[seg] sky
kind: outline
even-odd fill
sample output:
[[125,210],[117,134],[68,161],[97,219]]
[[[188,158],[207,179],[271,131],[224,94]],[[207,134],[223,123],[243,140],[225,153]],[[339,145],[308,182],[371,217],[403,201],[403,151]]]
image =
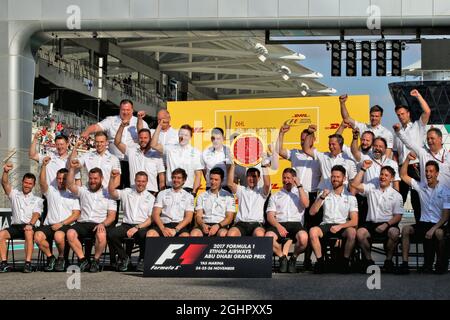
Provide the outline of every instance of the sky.
[[[382,77],[375,76],[374,64],[372,65],[372,77],[360,77],[360,61],[357,62],[358,77],[345,77],[345,65],[340,73],[344,76],[338,77],[331,77],[331,51],[326,51],[326,44],[306,44],[302,45],[288,45],[287,47],[306,56],[306,59],[300,62],[301,65],[323,74],[323,78],[318,80],[322,83],[337,90],[336,95],[346,94],[353,95],[370,95],[370,106],[377,104],[383,107],[384,113],[382,124],[386,127],[391,129],[393,124],[398,121],[394,111],[394,103],[391,97],[388,87],[388,83],[395,82],[414,80],[414,78],[408,77],[394,77],[390,76]],[[403,68],[414,63],[420,59],[420,45],[414,44],[407,44],[405,49],[402,53],[402,64]],[[388,66],[391,62],[387,62]]]

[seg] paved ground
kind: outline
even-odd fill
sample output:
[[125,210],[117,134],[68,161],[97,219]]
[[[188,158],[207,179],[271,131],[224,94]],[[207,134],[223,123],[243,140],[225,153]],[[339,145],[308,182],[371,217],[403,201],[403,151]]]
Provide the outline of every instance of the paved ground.
[[381,290],[369,290],[366,285],[369,275],[356,274],[346,275],[335,274],[315,275],[309,272],[294,274],[273,274],[273,279],[183,279],[161,278],[143,278],[139,273],[119,273],[107,271],[96,274],[82,273],[80,279],[81,289],[68,290],[66,283],[71,274],[35,272],[31,274],[23,274],[19,272],[0,274],[0,300],[9,299],[149,299],[165,299],[169,300],[188,299],[204,300],[209,299],[235,300],[248,299],[275,300],[280,299],[318,300],[333,299],[434,299],[450,299],[450,274],[444,275],[426,275],[413,272],[409,275],[399,276],[381,274]]

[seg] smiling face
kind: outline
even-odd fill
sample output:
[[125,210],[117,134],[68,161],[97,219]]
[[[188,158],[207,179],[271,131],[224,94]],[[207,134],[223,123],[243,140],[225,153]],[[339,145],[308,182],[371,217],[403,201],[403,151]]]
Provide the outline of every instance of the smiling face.
[[397,108],[396,114],[399,120],[402,125],[406,125],[410,120],[410,112],[405,108],[399,108],[398,110]]
[[371,134],[367,133],[366,133],[361,136],[361,148],[363,151],[367,151],[372,147],[373,141],[373,137]]
[[434,131],[429,131],[427,134],[427,143],[431,151],[436,152],[438,152],[442,147],[442,137],[441,137]]
[[189,130],[185,129],[180,129],[178,134],[179,140],[179,144],[182,146],[186,146],[190,141],[191,137],[191,133]]
[[387,170],[386,169],[382,169],[380,173],[379,182],[380,180],[380,187],[382,188],[386,188],[391,185],[392,182],[394,178],[391,173]]
[[129,120],[132,118],[133,112],[133,107],[130,103],[126,102],[125,102],[121,104],[120,109],[120,118],[123,120]]
[[177,190],[181,188],[184,184],[185,183],[185,179],[184,179],[182,174],[172,174],[172,185],[173,189]]
[[336,189],[343,185],[346,178],[344,174],[341,171],[335,170],[331,172],[331,183],[333,187],[333,189]]
[[374,111],[370,113],[370,122],[372,127],[376,127],[376,126],[380,125],[382,117],[382,115],[380,111]]
[[67,173],[57,173],[56,180],[58,189],[61,190],[65,190],[66,188],[66,183]]
[[334,155],[341,153],[342,149],[340,146],[337,138],[330,138],[328,144],[330,152]]
[[149,132],[145,131],[141,131],[139,134],[138,139],[140,148],[144,150],[145,149],[150,145],[151,140],[151,136]]
[[143,175],[136,175],[135,178],[135,187],[137,192],[140,193],[145,191],[147,187],[148,179],[148,177],[142,174]]
[[432,185],[436,184],[439,175],[439,171],[437,170],[436,169],[434,165],[427,165],[425,169],[425,174],[427,182],[428,185]]
[[373,144],[373,151],[374,158],[379,159],[381,159],[385,154],[386,150],[386,146],[382,140],[380,139],[376,139]]
[[290,191],[292,188],[294,184],[294,176],[291,174],[293,173],[285,172],[282,176],[282,180],[283,186],[285,190]]
[[88,183],[89,189],[91,192],[97,192],[102,186],[102,175],[97,172],[93,173],[89,173],[88,179]]
[[102,135],[98,135],[100,136],[96,136],[94,142],[96,151],[100,154],[101,154],[106,151],[107,147],[107,140],[106,136]]
[[253,171],[249,172],[248,171],[246,177],[247,185],[249,188],[253,188],[257,186],[259,179],[259,175],[257,172]]
[[210,176],[209,178],[211,191],[216,191],[220,189],[222,181],[221,176],[218,174],[210,174]]
[[56,149],[59,156],[61,156],[67,153],[68,148],[69,144],[64,138],[58,138],[60,139],[56,139],[55,144]]
[[30,193],[34,187],[35,183],[35,180],[31,178],[24,178],[22,182],[22,191],[25,195]]

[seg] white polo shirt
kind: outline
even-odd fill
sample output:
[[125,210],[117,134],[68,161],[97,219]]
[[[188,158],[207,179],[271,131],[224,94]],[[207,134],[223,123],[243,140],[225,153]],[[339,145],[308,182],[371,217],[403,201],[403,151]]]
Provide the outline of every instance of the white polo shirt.
[[445,189],[445,191],[446,189],[445,194],[444,209],[450,209],[450,187],[446,187]]
[[378,188],[379,185],[379,179],[381,171],[381,168],[385,166],[389,166],[393,168],[395,172],[394,181],[400,181],[399,170],[397,162],[384,156],[380,160],[376,160],[373,156],[363,155],[359,164],[358,163],[358,167],[362,166],[363,161],[367,160],[371,160],[372,164],[370,168],[365,172],[364,177],[363,184],[371,184]]
[[270,197],[267,209],[267,212],[275,212],[275,217],[278,222],[299,222],[304,223],[304,217],[305,207],[301,203],[298,188],[294,187],[289,192],[284,188],[280,191],[274,194]]
[[203,210],[203,221],[206,223],[219,223],[226,217],[226,213],[229,212],[236,213],[235,199],[230,192],[221,189],[218,194],[214,194],[209,190],[199,195],[196,205],[195,210]]
[[150,149],[144,154],[139,145],[135,145],[133,146],[127,146],[125,154],[128,158],[129,166],[130,177],[131,187],[134,187],[135,176],[137,172],[142,171],[146,172],[148,176],[147,190],[155,192],[159,191],[158,190],[158,174],[165,172],[164,164],[162,159],[157,151]]
[[87,187],[83,186],[78,188],[78,194],[75,194],[80,198],[81,215],[77,222],[84,222],[101,223],[106,219],[107,215],[107,211],[117,211],[117,202],[111,199],[106,189],[100,189],[96,192],[91,192]]
[[[164,146],[170,145],[174,145],[179,143],[178,130],[177,130],[172,127],[171,127],[166,131],[161,130],[159,136],[158,143]],[[151,129],[152,136],[154,135],[155,129]]]
[[65,157],[61,157],[55,152],[50,152],[46,155],[39,154],[39,165],[42,165],[43,161],[43,159],[48,155],[51,159],[47,165],[46,168],[46,174],[47,184],[50,185],[57,182],[56,181],[57,171],[63,168],[67,168],[67,162],[69,158],[69,157],[68,153]]
[[236,196],[238,200],[238,212],[235,219],[236,222],[242,221],[243,222],[255,222],[264,223],[264,204],[269,194],[264,194],[264,189],[258,187],[253,189],[239,185],[237,187]]
[[80,211],[80,206],[79,199],[73,194],[70,191],[66,190],[61,191],[52,185],[50,185],[46,193],[43,194],[47,197],[48,210],[47,215],[43,225],[51,225],[59,223],[71,216],[74,210]]
[[121,190],[116,190],[123,205],[124,210],[123,223],[131,224],[134,225],[142,223],[149,217],[151,217],[152,212],[155,198],[150,192],[146,191],[139,193],[133,188],[128,188]]
[[329,152],[322,153],[315,149],[314,150],[314,159],[319,161],[321,172],[321,181],[318,186],[318,190],[328,189],[332,189],[331,180],[331,169],[336,165],[342,165],[346,170],[346,175],[347,179],[345,182],[346,186],[349,180],[352,180],[356,175],[356,167],[355,162],[343,153],[339,154],[335,157]]
[[206,170],[206,184],[208,188],[210,185],[209,176],[210,170],[216,167],[221,168],[224,172],[224,177],[222,181],[222,186],[227,186],[227,170],[226,165],[231,163],[230,156],[230,152],[229,147],[223,146],[221,150],[217,151],[212,147],[207,148],[203,151],[201,161],[202,165]]
[[[107,149],[102,156],[101,155],[95,150],[81,155],[78,159],[81,165],[86,167],[87,172],[96,167],[100,168],[102,170],[103,176],[102,184],[104,188],[107,188],[109,183],[111,171],[112,169],[116,169],[121,171],[120,162],[118,158],[110,153]],[[80,179],[80,175],[77,175],[76,179]]]
[[306,154],[303,150],[296,149],[287,150],[287,158],[291,163],[291,167],[295,169],[297,173],[297,176],[302,184],[306,192],[316,192],[321,178],[320,163],[312,157]]
[[446,201],[448,190],[444,185],[439,182],[435,188],[431,188],[425,183],[419,183],[415,180],[411,178],[411,185],[412,189],[417,191],[419,195],[421,206],[421,213],[420,222],[428,222],[437,223],[441,219],[445,201]]
[[166,189],[160,192],[157,197],[154,206],[162,209],[160,217],[163,224],[174,223],[178,223],[183,220],[185,216],[185,212],[191,211],[192,213],[194,210],[194,200],[193,196],[189,193],[182,189],[176,191],[171,188],[170,189]]
[[431,160],[436,161],[439,166],[439,175],[438,179],[440,183],[450,188],[450,152],[449,152],[443,148],[436,154],[434,154],[427,148],[420,146],[412,140],[405,133],[400,131],[397,135],[400,140],[411,150],[415,152],[418,157],[420,166],[421,183],[426,184],[426,177],[425,173],[426,163]]
[[345,188],[341,195],[336,195],[333,189],[330,193],[325,199],[323,203],[323,220],[321,224],[342,224],[347,222],[350,216],[350,212],[358,212],[358,207],[356,197],[349,192]]
[[[410,121],[404,128],[402,125],[400,131],[404,133],[405,136],[410,137],[411,141],[415,141],[418,145],[422,146],[426,135],[426,124],[425,126],[420,118],[418,121],[412,122]],[[411,150],[401,141],[396,134],[394,137],[394,145],[393,150],[398,152],[398,158],[400,166],[404,162],[408,155]],[[409,162],[412,164],[419,163],[418,159]]]
[[[97,124],[106,132],[108,136],[109,146],[109,151],[114,155],[120,160],[126,160],[125,156],[121,153],[119,149],[115,146],[114,141],[116,135],[122,121],[119,115],[115,116],[111,116],[107,117],[103,120]],[[132,145],[138,141],[137,124],[137,117],[133,116],[132,117],[128,126],[124,127],[121,142],[127,145]],[[148,124],[143,120],[143,128],[148,128]]]
[[393,146],[394,140],[392,132],[388,129],[382,126],[381,124],[376,127],[373,127],[369,124],[361,123],[357,121],[355,121],[355,126],[359,129],[361,137],[365,131],[370,131],[374,133],[375,137],[381,137],[385,139],[387,143],[387,148],[392,150]]
[[384,191],[377,187],[372,184],[364,184],[364,190],[363,195],[367,197],[368,205],[368,212],[366,220],[376,223],[387,222],[392,218],[394,214],[404,214],[403,201],[401,194],[391,187],[386,188]]
[[195,170],[203,170],[203,167],[201,163],[201,153],[195,148],[194,148],[189,144],[183,147],[178,144],[176,145],[168,145],[164,147],[164,154],[166,158],[167,172],[166,177],[167,182],[167,186],[172,186],[172,179],[171,174],[175,169],[180,168],[184,169],[187,174],[187,179],[183,187],[189,188],[193,188],[194,182]]
[[43,199],[35,195],[31,192],[26,195],[20,190],[13,189],[8,196],[11,202],[12,215],[11,224],[27,224],[31,221],[33,213],[37,213],[42,214],[43,208]]

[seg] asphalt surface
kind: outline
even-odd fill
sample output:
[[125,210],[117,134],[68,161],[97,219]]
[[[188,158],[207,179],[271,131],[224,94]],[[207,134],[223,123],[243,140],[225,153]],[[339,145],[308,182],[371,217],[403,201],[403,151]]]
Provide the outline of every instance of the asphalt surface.
[[367,299],[372,300],[383,299],[430,299],[435,300],[450,299],[450,274],[440,275],[411,273],[403,276],[387,274],[381,274],[380,283],[381,289],[369,290],[367,286],[369,275],[357,274],[344,275],[338,274],[328,274],[316,275],[309,272],[293,274],[282,274],[274,273],[272,279],[202,279],[170,278],[144,278],[141,274],[133,272],[127,273],[120,273],[109,271],[104,271],[96,274],[84,273],[80,274],[80,289],[68,289],[67,282],[71,274],[36,272],[29,274],[18,272],[0,274],[0,300],[19,299],[31,299],[35,300],[48,299],[95,299],[120,300],[129,299],[133,300],[146,299],[185,300],[212,300],[216,299],[225,300],[282,300],[287,299],[310,300],[345,299]]

